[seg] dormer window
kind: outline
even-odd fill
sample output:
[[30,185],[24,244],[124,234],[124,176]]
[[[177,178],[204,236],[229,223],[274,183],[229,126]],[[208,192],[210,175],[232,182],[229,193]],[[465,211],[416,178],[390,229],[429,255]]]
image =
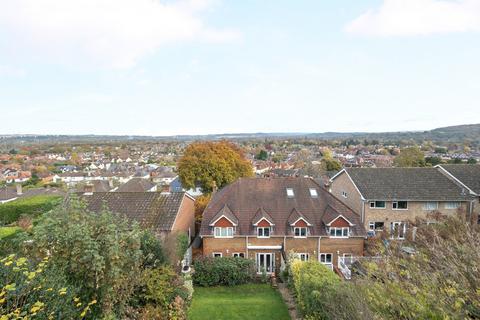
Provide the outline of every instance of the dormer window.
[[287,197],[289,198],[293,198],[294,196],[294,192],[292,188],[288,188],[286,189]]
[[233,227],[215,227],[214,230],[214,236],[217,238],[228,238],[233,237]]
[[257,230],[257,237],[262,238],[268,238],[270,237],[271,229],[270,227],[258,227]]
[[300,238],[302,238],[307,237],[307,227],[294,227],[294,236]]
[[309,189],[310,193],[310,196],[313,198],[317,198],[318,196],[317,190],[315,188],[311,188]]
[[338,237],[336,238],[344,237],[348,237],[350,232],[350,228],[348,227],[330,227],[329,229],[329,233],[330,237]]

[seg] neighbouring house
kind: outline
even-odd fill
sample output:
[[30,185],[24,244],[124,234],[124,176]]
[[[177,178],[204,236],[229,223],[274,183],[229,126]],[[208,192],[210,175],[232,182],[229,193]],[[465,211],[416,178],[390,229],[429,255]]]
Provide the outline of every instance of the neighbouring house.
[[292,253],[302,260],[316,260],[338,271],[338,266],[353,256],[363,256],[366,233],[359,216],[355,212],[317,184],[313,179],[300,177],[284,177],[282,178],[242,178],[216,192],[203,214],[200,234],[203,244],[203,255],[217,257],[225,256],[236,257],[243,257],[255,260],[257,272],[278,273],[284,264],[288,254]]
[[409,223],[414,221],[418,218],[428,219],[429,215],[433,213],[447,214],[456,214],[461,210],[471,215],[473,208],[473,198],[465,188],[450,179],[435,168],[347,168],[342,170],[330,180],[330,192],[359,214],[364,225],[368,232],[369,236],[374,236],[377,232],[388,231],[392,239],[405,239]]
[[443,164],[436,166],[440,171],[468,190],[468,192],[476,198],[473,209],[475,216],[473,217],[476,222],[480,224],[480,164]]
[[194,188],[186,190],[183,186],[179,177],[178,176],[170,183],[169,188],[171,192],[186,192],[195,197],[201,196],[203,193],[201,189],[202,188],[198,186]]
[[150,180],[142,178],[133,178],[121,185],[117,188],[112,191],[117,192],[156,192],[157,190],[157,185],[151,182]]
[[77,193],[80,198],[86,203],[87,209],[93,212],[100,212],[105,207],[114,214],[118,214],[139,223],[141,227],[152,229],[159,238],[163,238],[173,232],[181,232],[186,234],[191,238],[195,235],[194,198],[183,192],[166,194],[155,192],[88,192],[86,193]]
[[113,188],[113,182],[110,180],[93,180],[84,183],[80,183],[76,185],[76,188],[77,192],[85,192],[89,193],[94,192],[108,192],[112,190]]
[[0,204],[6,203],[12,201],[22,198],[26,198],[35,196],[40,195],[56,195],[63,196],[66,194],[62,190],[55,188],[35,188],[24,190],[23,189],[21,184],[17,184],[15,187],[8,186],[0,187]]

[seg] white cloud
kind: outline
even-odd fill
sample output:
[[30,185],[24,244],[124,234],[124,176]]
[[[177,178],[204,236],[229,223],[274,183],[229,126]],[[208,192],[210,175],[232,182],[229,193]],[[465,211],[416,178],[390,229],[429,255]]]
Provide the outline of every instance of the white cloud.
[[369,36],[409,36],[452,33],[459,32],[480,32],[480,0],[384,0],[382,5],[378,8],[369,10],[348,24],[345,29],[347,33]]
[[0,0],[0,26],[4,39],[0,38],[17,52],[44,55],[57,62],[68,62],[85,60],[109,67],[121,68],[134,66],[140,58],[153,53],[165,44],[190,41],[225,42],[236,38],[240,35],[236,31],[218,29],[207,26],[202,19],[201,14],[212,7],[214,3],[208,0],[190,0],[162,2],[156,0]]

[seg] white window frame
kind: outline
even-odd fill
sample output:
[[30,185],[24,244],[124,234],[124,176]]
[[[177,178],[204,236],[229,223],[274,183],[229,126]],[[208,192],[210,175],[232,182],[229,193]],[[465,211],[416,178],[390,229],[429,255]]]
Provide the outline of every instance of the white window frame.
[[[308,235],[308,227],[294,227],[294,238],[306,238]],[[302,234],[301,229],[305,229],[305,235],[300,235]],[[296,230],[299,229],[299,233],[298,237],[296,234]]]
[[213,252],[212,255],[212,257],[216,258],[219,257],[223,257],[223,253],[221,252]]
[[[375,228],[375,224],[378,223],[383,223],[383,227],[382,230],[386,229],[385,228],[385,222],[383,221],[369,221],[369,231],[375,231],[376,233],[377,229]],[[380,229],[377,230],[380,231]]]
[[[393,201],[392,204],[392,210],[408,210],[408,201]],[[398,203],[400,202],[405,202],[407,206],[406,208],[398,208]]]
[[[431,211],[438,210],[438,201],[426,201],[428,202],[424,202],[422,208],[423,206],[423,210],[427,211]],[[435,204],[435,208],[433,208],[433,209],[428,206],[432,204]]]
[[[386,201],[370,201],[369,204],[370,209],[386,209],[387,205],[386,206]],[[377,206],[377,202],[383,202],[384,204],[384,206],[383,207],[379,207]],[[373,203],[373,207],[372,205]]]
[[[334,238],[348,238],[350,234],[350,228],[348,227],[330,227],[328,231],[329,237]],[[340,232],[341,235],[337,235],[337,231],[341,231]],[[332,231],[334,231],[334,235],[332,235]]]
[[445,202],[444,207],[445,209],[450,210],[455,210],[460,208],[461,206],[461,202],[459,201],[447,201],[449,202]]
[[[214,237],[217,238],[233,238],[233,236],[234,232],[233,227],[214,227]],[[226,235],[222,235],[222,230],[226,230]],[[217,236],[217,230],[219,231]],[[231,232],[228,231],[231,230]],[[231,233],[231,235],[228,234]]]
[[302,261],[309,261],[310,256],[309,253],[296,253],[296,258]]
[[[319,262],[327,266],[331,269],[333,270],[333,254],[331,253],[320,253],[319,256]],[[330,256],[330,262],[327,262],[327,256]],[[322,261],[322,256],[323,258],[324,261]]]
[[[270,238],[271,232],[271,227],[257,227],[257,238]],[[268,229],[268,236],[265,236],[265,229]],[[262,231],[262,235],[259,235],[260,231],[261,229]]]
[[290,198],[294,198],[295,195],[294,194],[293,188],[286,188],[287,197]]
[[[232,257],[234,257],[245,258],[245,253],[243,252],[234,252],[233,254],[232,252]],[[242,254],[243,256],[243,257],[241,256]]]
[[316,189],[314,188],[309,188],[310,196],[313,198],[318,198],[318,193]]
[[[393,239],[400,240],[404,240],[406,235],[407,229],[407,223],[403,221],[394,221],[390,223],[390,238]],[[403,236],[395,236],[394,233],[394,227],[397,225],[403,225]]]

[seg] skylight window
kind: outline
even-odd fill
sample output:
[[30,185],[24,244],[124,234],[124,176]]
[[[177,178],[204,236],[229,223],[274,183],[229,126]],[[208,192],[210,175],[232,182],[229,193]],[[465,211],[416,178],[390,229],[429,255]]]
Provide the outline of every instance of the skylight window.
[[318,197],[318,194],[316,189],[315,188],[311,188],[309,189],[311,197],[314,198]]
[[287,195],[289,198],[293,198],[294,196],[294,192],[292,188],[288,188],[286,189]]

